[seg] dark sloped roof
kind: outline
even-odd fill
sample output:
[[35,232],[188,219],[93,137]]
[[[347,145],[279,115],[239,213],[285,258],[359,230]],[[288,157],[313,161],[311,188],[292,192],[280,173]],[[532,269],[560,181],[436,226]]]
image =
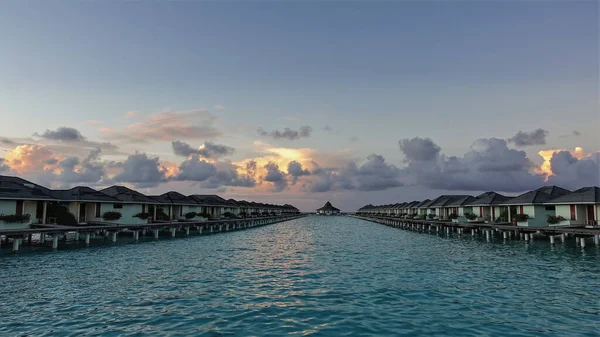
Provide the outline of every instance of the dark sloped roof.
[[476,198],[472,196],[462,196],[464,197],[456,198],[446,204],[446,206],[451,207],[457,207],[461,206],[466,205],[475,200],[476,200]]
[[[533,191],[527,192],[516,197],[507,200],[501,203],[503,205],[510,205],[533,204],[541,204],[546,203],[556,198],[566,195],[570,193],[568,190],[555,186],[545,186]],[[547,191],[551,193],[543,192]]]
[[340,210],[332,206],[332,205],[328,200],[325,205],[317,210],[318,211],[340,211]]
[[431,200],[430,200],[419,205],[419,208],[428,208],[432,205],[431,204],[435,202],[438,198],[436,198]]
[[191,198],[197,203],[202,205],[215,206],[227,206],[227,200],[224,199],[217,195],[190,195],[189,198]]
[[537,190],[537,191],[541,191],[555,197],[565,195],[570,193],[572,192],[568,190],[557,186],[554,185],[550,186],[544,186],[538,189]]
[[155,196],[150,196],[151,198],[156,200],[163,204],[180,205],[189,205],[193,206],[198,205],[193,199],[189,198],[182,194],[178,192],[174,191],[170,191],[161,195]]
[[460,198],[469,197],[466,195],[443,195],[433,200],[435,201],[433,201],[429,206],[430,207],[443,207],[447,206],[447,204],[457,199],[462,199]]
[[507,200],[501,203],[503,205],[511,205],[532,204],[542,204],[551,200],[553,197],[546,193],[539,191],[531,191],[521,195]]
[[52,194],[52,191],[49,189],[18,177],[8,176],[0,176],[0,199],[25,200],[57,200]]
[[492,191],[493,192],[487,192],[481,195],[467,204],[471,206],[482,206],[499,205],[512,198],[497,193]]
[[591,187],[585,187],[564,195],[557,197],[548,201],[549,204],[562,204],[579,203],[600,204],[600,187],[593,186]]
[[118,199],[99,191],[95,190],[91,188],[82,186],[78,186],[67,190],[53,190],[51,194],[62,201],[74,201],[97,202],[119,202]]
[[141,193],[123,186],[116,185],[104,189],[99,191],[113,197],[117,199],[122,202],[129,203],[135,203],[156,204],[160,204],[160,202],[145,195]]
[[413,207],[420,208],[424,207],[424,205],[426,205],[432,201],[430,199],[426,199],[422,201]]

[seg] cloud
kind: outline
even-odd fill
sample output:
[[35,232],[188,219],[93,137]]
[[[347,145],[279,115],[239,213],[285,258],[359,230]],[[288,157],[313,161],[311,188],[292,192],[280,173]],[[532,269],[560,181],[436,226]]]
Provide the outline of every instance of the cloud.
[[125,119],[133,119],[137,118],[140,114],[139,112],[135,111],[129,111],[125,113],[124,118]]
[[352,137],[351,138],[350,136],[349,141],[353,142],[357,142],[359,139],[358,137],[354,136]]
[[104,165],[99,160],[100,148],[92,151],[80,162],[78,157],[70,157],[63,160],[57,164],[61,172],[56,178],[61,182],[67,184],[92,183],[96,183],[102,180],[106,175]]
[[7,145],[13,145],[16,144],[12,141],[8,139],[4,138],[2,138],[1,140],[0,138],[0,143]]
[[272,162],[270,162],[264,166],[267,172],[263,179],[265,181],[273,183],[273,192],[280,192],[284,190],[287,186],[287,180],[286,176],[284,172],[280,170],[278,165]]
[[170,142],[174,139],[210,139],[218,137],[222,134],[214,125],[216,117],[205,110],[197,109],[195,110],[176,112],[162,112],[145,118],[138,122],[127,125],[123,130],[116,130],[108,128],[102,128],[101,131],[105,139],[118,140],[124,142],[140,144],[156,141],[166,141]]
[[507,140],[519,147],[534,145],[542,145],[546,144],[546,136],[550,133],[546,130],[539,128],[535,130],[530,132],[518,131],[516,135]]
[[200,148],[196,149],[192,148],[189,144],[181,141],[173,141],[172,146],[175,154],[179,156],[183,156],[188,157],[191,155],[198,155],[205,158],[217,158],[225,156],[230,155],[234,152],[234,148],[228,146],[216,144],[208,141],[203,144]]
[[199,155],[192,155],[192,157],[181,163],[179,167],[179,172],[174,178],[174,180],[185,181],[190,181],[201,182],[200,187],[205,188],[218,189],[226,186],[243,187],[254,187],[257,181],[251,176],[247,174],[240,174],[238,171],[239,167],[233,164],[229,161],[212,163],[200,159]]
[[10,167],[6,164],[6,162],[4,158],[0,158],[0,173],[6,173],[10,171]]
[[19,174],[35,172],[41,172],[53,168],[52,166],[58,162],[55,153],[43,145],[33,145],[28,144],[17,146],[5,154],[4,159],[5,159],[4,164],[9,166],[13,171]]
[[331,132],[334,130],[328,125],[325,125],[323,129],[326,131]]
[[310,171],[308,169],[304,169],[301,163],[300,163],[296,161],[292,161],[288,163],[288,165],[287,170],[289,175],[292,177],[292,185],[296,184],[298,177],[310,175]]
[[[476,140],[471,146],[469,151],[462,157],[452,156],[448,157],[439,153],[439,146],[432,142],[425,142],[421,139],[415,140],[414,139],[403,139],[400,144],[421,144],[417,146],[400,146],[403,151],[409,149],[404,154],[408,160],[408,165],[403,171],[403,177],[412,183],[435,189],[471,191],[497,190],[507,192],[520,192],[525,190],[538,188],[544,181],[545,175],[534,172],[534,165],[527,157],[525,152],[508,148],[506,140],[493,138]],[[420,147],[424,153],[415,153]]]
[[359,166],[354,162],[350,162],[344,167],[340,169],[336,168],[322,168],[316,163],[313,164],[314,168],[312,173],[319,178],[311,183],[309,188],[311,192],[324,192],[336,190],[380,191],[404,185],[400,180],[401,174],[401,170],[395,166],[387,163],[382,155],[372,154],[367,157],[367,162]]
[[154,187],[167,180],[166,174],[167,170],[159,162],[159,157],[150,157],[145,153],[135,153],[135,154],[128,156],[122,165],[122,172],[113,177],[112,181],[119,183],[130,183],[138,187],[143,188]]
[[407,161],[426,161],[431,160],[437,157],[441,149],[429,138],[424,138],[417,137],[410,139],[404,139],[399,141],[400,150],[404,155]]
[[84,123],[95,126],[103,124],[103,121],[97,120],[88,120]]
[[287,120],[289,121],[293,121],[298,122],[302,121],[298,118],[293,116],[287,116],[283,118]]
[[575,130],[572,132],[573,137],[574,136],[580,136],[581,134],[579,131]]
[[249,176],[254,177],[256,176],[257,163],[255,160],[251,160],[246,163],[245,168],[246,171]]
[[218,104],[213,107],[217,110],[224,110],[227,108],[223,107],[225,106],[219,105]]
[[578,158],[568,151],[560,151],[553,153],[550,162],[552,175],[548,176],[548,184],[557,185],[573,190],[587,186],[600,186],[600,151],[582,158]]
[[44,133],[40,134],[35,133],[34,135],[45,139],[57,141],[74,142],[81,141],[85,141],[85,138],[77,129],[69,127],[60,127],[55,130],[49,130],[47,129]]
[[257,129],[258,134],[262,136],[269,136],[275,139],[283,139],[294,140],[309,137],[313,129],[309,126],[300,126],[299,130],[295,130],[285,127],[283,131],[275,130],[268,132],[261,128]]
[[223,186],[244,187],[248,188],[256,186],[256,180],[248,174],[239,174],[237,166],[232,164],[229,160],[225,162],[221,162],[215,163],[216,171],[213,175],[200,184],[201,187],[206,188],[211,188],[215,189],[225,187]]
[[192,155],[192,157],[187,160],[181,163],[179,167],[179,174],[175,176],[175,180],[179,180],[196,181],[201,182],[206,180],[216,174],[217,170],[213,164],[201,159],[198,155]]

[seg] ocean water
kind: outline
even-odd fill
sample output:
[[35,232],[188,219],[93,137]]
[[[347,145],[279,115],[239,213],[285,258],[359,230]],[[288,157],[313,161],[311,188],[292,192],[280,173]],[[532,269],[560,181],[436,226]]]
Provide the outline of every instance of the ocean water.
[[47,248],[0,254],[0,336],[401,336],[600,336],[600,250],[592,245],[582,250],[572,241],[552,247],[546,242],[498,241],[490,243],[467,236],[460,238],[415,233],[345,217],[321,217],[312,216],[269,226],[229,233],[133,243],[121,238],[117,244],[97,244],[88,248],[63,246],[57,252]]

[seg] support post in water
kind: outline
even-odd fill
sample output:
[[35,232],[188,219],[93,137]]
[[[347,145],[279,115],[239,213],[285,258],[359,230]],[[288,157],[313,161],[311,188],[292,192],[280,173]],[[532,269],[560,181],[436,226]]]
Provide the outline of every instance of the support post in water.
[[14,238],[13,241],[13,247],[12,251],[14,252],[18,252],[20,244],[22,239],[18,238]]
[[85,236],[85,244],[88,245],[90,244],[90,233],[86,233]]
[[58,234],[54,234],[56,235],[53,235],[52,243],[52,247],[53,249],[57,249],[58,247],[58,241],[59,237]]
[[112,235],[112,242],[115,243],[117,242],[117,232],[113,232]]

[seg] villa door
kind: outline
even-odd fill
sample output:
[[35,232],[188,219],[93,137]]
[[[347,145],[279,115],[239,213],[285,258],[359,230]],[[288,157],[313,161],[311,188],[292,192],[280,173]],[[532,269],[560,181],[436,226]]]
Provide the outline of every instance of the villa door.
[[587,205],[587,219],[589,224],[593,224],[594,223],[596,219],[595,218],[594,205]]
[[79,206],[79,217],[78,221],[81,222],[85,222],[86,220],[86,205],[85,203],[81,203]]

